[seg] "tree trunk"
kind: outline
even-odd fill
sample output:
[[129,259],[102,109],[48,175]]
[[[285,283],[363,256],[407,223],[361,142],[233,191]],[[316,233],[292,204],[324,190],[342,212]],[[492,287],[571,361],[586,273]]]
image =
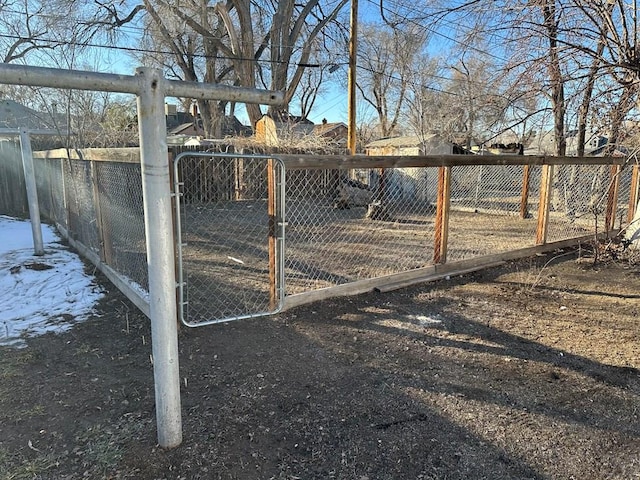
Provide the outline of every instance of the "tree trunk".
[[[218,102],[201,100],[198,100],[198,106],[203,124],[204,136],[207,138],[216,139],[222,137],[222,121],[225,113],[220,111],[218,107]],[[193,120],[197,123],[197,118]]]
[[543,2],[544,24],[547,30],[549,42],[549,73],[551,85],[551,94],[554,122],[554,135],[556,143],[556,156],[565,156],[566,150],[565,126],[564,125],[566,111],[564,88],[564,81],[560,66],[560,60],[558,52],[558,26],[556,16],[555,0]]
[[[597,47],[587,78],[587,83],[583,92],[582,99],[578,113],[577,157],[581,157],[585,155],[586,132],[587,124],[587,119],[592,98],[597,75],[602,63],[602,56],[605,48],[606,40],[605,33],[601,31]],[[614,7],[614,2],[609,2],[606,7],[606,15],[610,17]]]
[[257,123],[263,116],[262,111],[260,105],[252,104],[246,104],[246,109],[251,125],[254,130]]

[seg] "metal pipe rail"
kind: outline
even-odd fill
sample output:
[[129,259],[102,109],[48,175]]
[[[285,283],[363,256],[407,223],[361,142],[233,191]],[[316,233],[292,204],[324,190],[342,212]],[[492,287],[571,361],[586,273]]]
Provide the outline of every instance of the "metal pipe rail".
[[193,98],[226,100],[245,103],[258,103],[272,105],[281,103],[284,97],[282,93],[200,83],[171,81],[164,78],[160,70],[148,68],[137,68],[135,76],[122,75],[18,65],[0,64],[0,83],[57,88],[126,93],[137,95],[146,243],[149,284],[149,312],[151,321],[158,441],[160,446],[168,448],[178,446],[182,441],[182,429],[177,328],[176,281],[174,257],[173,221],[171,205],[170,172],[166,160],[167,149],[164,104],[165,96],[184,96]]
[[[56,69],[50,68],[8,64],[0,64],[0,83],[68,89],[73,89],[138,94],[145,82],[141,75],[132,76],[85,71]],[[185,97],[197,99],[227,100],[236,102],[275,105],[282,103],[284,97],[282,92],[275,92],[216,84],[170,80],[161,78],[165,96],[174,97]],[[138,69],[137,72],[147,69]]]

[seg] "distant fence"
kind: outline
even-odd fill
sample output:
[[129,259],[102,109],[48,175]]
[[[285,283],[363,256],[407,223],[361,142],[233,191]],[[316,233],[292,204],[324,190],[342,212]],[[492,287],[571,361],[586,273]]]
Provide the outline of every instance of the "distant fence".
[[21,157],[20,143],[17,134],[13,136],[0,136],[0,207],[1,205],[0,213],[21,217],[28,215],[28,205],[25,182]]
[[[360,157],[276,154],[285,167],[284,208],[284,245],[283,255],[285,308],[328,296],[350,294],[378,288],[384,290],[416,280],[479,267],[504,259],[588,238],[597,233],[621,228],[632,218],[638,199],[638,166],[620,159],[475,156],[419,157]],[[180,215],[184,245],[184,279],[187,286],[186,311],[194,324],[225,317],[230,308],[241,313],[247,290],[272,291],[272,275],[256,271],[269,263],[268,237],[272,235],[267,163],[248,162],[227,146],[224,157],[185,156],[176,177],[182,207]],[[144,311],[148,286],[140,163],[137,149],[90,149],[79,152],[55,151],[34,153],[40,210],[92,261],[101,263],[113,272],[118,284]],[[25,215],[19,155],[5,155],[0,165],[2,185],[16,192],[0,195],[0,213]],[[167,163],[179,153],[182,149],[169,152]]]

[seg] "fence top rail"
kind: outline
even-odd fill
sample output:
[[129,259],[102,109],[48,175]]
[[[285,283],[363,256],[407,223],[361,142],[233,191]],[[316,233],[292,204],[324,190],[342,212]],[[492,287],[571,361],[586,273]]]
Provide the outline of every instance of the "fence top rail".
[[453,155],[402,156],[328,155],[304,155],[276,154],[275,157],[282,159],[287,169],[291,170],[300,169],[336,169],[424,167],[495,165],[621,165],[627,164],[627,159],[620,157],[563,157],[541,156],[503,155]]
[[[135,76],[74,70],[58,69],[25,65],[17,65],[0,63],[0,83],[31,86],[113,92],[133,94],[139,94],[146,86],[142,78],[141,69]],[[162,84],[165,96],[186,97],[198,99],[210,99],[234,101],[244,103],[255,103],[269,105],[278,105],[282,103],[284,96],[283,92],[268,91],[249,88],[198,82],[191,82],[163,79]]]
[[[281,159],[288,170],[324,169],[380,168],[425,167],[458,166],[499,165],[623,165],[628,161],[620,157],[565,157],[502,155],[455,155],[413,156],[315,155],[273,154],[265,153],[258,156]],[[61,149],[33,152],[34,158],[65,159],[127,163],[140,163],[140,147],[127,147],[125,148],[91,148],[76,150]],[[242,154],[220,152],[212,154],[207,152],[189,151],[182,154],[186,156],[216,156],[240,158]]]
[[137,147],[127,147],[125,148],[98,148],[76,149],[58,149],[33,152],[33,158],[56,159],[62,159],[111,162],[126,163],[140,163],[140,149]]
[[0,137],[11,137],[18,136],[22,133],[25,133],[31,135],[49,136],[62,135],[66,135],[69,133],[65,130],[40,129],[18,128],[0,128]]

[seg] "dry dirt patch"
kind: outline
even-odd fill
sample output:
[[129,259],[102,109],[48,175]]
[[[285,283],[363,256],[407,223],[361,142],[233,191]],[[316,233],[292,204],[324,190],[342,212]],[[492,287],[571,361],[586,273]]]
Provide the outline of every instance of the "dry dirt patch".
[[279,316],[193,330],[180,331],[184,444],[168,452],[156,447],[149,323],[113,289],[102,304],[103,315],[78,326],[68,333],[29,340],[26,350],[0,349],[0,478],[272,479],[530,479],[640,479],[640,356],[638,314],[640,306],[640,269],[637,263],[620,260],[594,266],[576,260],[576,252],[564,252],[521,261],[463,277],[382,294],[374,293],[322,302],[288,311]]

